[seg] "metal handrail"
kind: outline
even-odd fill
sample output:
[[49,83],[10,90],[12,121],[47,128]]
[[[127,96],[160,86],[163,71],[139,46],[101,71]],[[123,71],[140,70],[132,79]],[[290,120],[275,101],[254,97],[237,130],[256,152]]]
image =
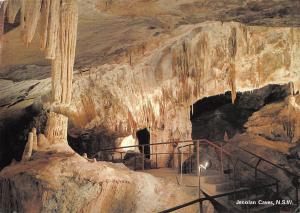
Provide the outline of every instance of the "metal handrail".
[[[298,194],[299,188],[299,181],[300,177],[299,175],[292,172],[270,161],[250,151],[246,150],[241,147],[238,146],[237,148],[259,159],[255,167],[256,170],[261,161],[263,161],[287,173],[295,178],[296,178],[297,184],[296,182],[296,186],[294,186],[296,193],[296,198],[297,206],[299,206],[299,198]],[[227,141],[226,145],[229,144],[227,145],[234,146],[228,142]]]
[[[267,184],[259,186],[254,187],[247,189],[238,190],[225,193],[212,196],[208,196],[203,198],[199,198],[183,204],[170,208],[166,210],[161,211],[158,213],[167,213],[184,208],[188,206],[208,200],[213,200],[217,198],[233,195],[239,193],[247,192],[252,191],[258,189],[266,188],[276,186],[276,189],[278,189],[277,184],[279,183],[273,183],[271,184]],[[278,191],[277,192],[278,194]]]
[[[254,153],[244,149],[240,147],[237,148],[241,150],[242,150],[262,160],[263,161],[264,161],[272,165],[272,166],[276,166],[275,167],[280,169],[295,177],[300,178],[300,175],[294,173],[288,170],[287,169],[280,166],[260,156]],[[227,143],[231,145],[233,144]]]
[[[97,152],[114,150],[120,149],[138,147],[149,146],[153,146],[167,144],[182,143],[193,142],[197,142],[202,143],[204,142],[218,149],[222,148],[221,147],[210,141],[206,139],[194,139],[190,140],[185,140],[179,141],[181,140],[175,141],[164,142],[148,144],[139,145],[135,145],[119,147],[103,149],[102,149]],[[300,175],[298,175],[284,168],[279,166],[272,162],[256,154],[244,149],[240,147],[237,147],[237,148],[250,154],[270,164],[275,167],[280,169],[286,172],[295,177],[300,178]],[[230,153],[223,148],[223,152],[228,155],[232,155]],[[227,145],[233,146],[228,142],[224,143]],[[180,146],[179,148],[187,146],[189,146],[190,145]],[[92,157],[96,156],[96,154],[95,153]]]
[[[110,151],[127,148],[151,146],[162,145],[167,144],[171,144],[178,143],[176,144],[182,143],[195,142],[199,144],[208,144],[216,148],[221,152],[225,154],[231,158],[233,157],[226,149],[222,148],[214,143],[206,139],[198,139],[196,140],[185,140],[179,141],[181,140],[176,141],[172,141],[156,143],[139,145],[135,145],[119,147],[103,149],[98,151],[99,152],[106,151]],[[243,159],[235,158],[239,161],[252,168],[257,170],[259,172],[276,181],[280,181],[277,178],[273,177],[258,169],[254,167],[248,163],[242,160]],[[180,153],[176,153],[172,152],[173,153],[151,153],[146,155],[170,154],[178,154]],[[187,144],[189,145],[185,145],[185,146],[189,146],[193,144]],[[180,146],[179,149],[183,147],[184,146]],[[115,151],[115,152],[122,153],[122,152]],[[96,154],[92,156],[92,157],[96,156]]]
[[[221,154],[222,157],[224,154],[229,157],[230,163],[231,161],[233,165],[233,159],[235,159],[236,163],[233,169],[234,173],[234,182],[236,182],[235,175],[235,168],[237,164],[237,162],[240,162],[251,168],[255,170],[255,181],[256,183],[257,172],[258,172],[270,178],[276,182],[272,183],[274,186],[276,183],[276,189],[278,192],[278,183],[280,182],[277,178],[273,177],[272,176],[257,168],[258,165],[260,161],[255,165],[257,166],[252,166],[252,165],[239,158],[233,156],[230,152],[223,148],[223,146],[220,146],[208,140],[204,139],[201,139],[197,140],[193,140],[173,141],[163,142],[150,144],[136,145],[126,146],[113,148],[103,149],[98,152],[105,151],[113,151],[119,153],[127,153],[118,151],[117,150],[121,149],[137,147],[142,147],[143,155],[149,155],[147,156],[156,155],[156,168],[158,168],[157,164],[157,155],[160,155],[167,154],[175,156],[177,154],[191,154],[191,152],[189,153],[181,153],[180,149],[188,146],[190,147],[195,145],[196,142],[197,165],[199,165],[199,148],[201,144],[207,144],[213,147],[218,150]],[[180,152],[174,152],[175,146],[173,148],[173,152],[159,153],[153,153],[145,154],[144,151],[145,146],[147,146],[151,147],[152,146],[163,145],[166,144],[172,144],[172,145],[176,144],[179,151]],[[181,143],[189,143],[193,142],[192,144],[182,145],[178,145]],[[143,159],[142,168],[144,171],[144,163],[145,161]],[[235,193],[238,193],[240,190],[233,189]],[[133,169],[136,169],[136,155],[135,158],[135,168]],[[174,158],[173,161],[173,168],[175,168],[174,165]],[[259,156],[254,156],[259,159],[260,159]],[[222,163],[223,165],[223,162],[221,158]]]
[[251,168],[254,169],[255,169],[259,172],[276,181],[280,181],[278,179],[260,170],[243,160],[237,157],[233,157],[233,155],[225,149],[224,148],[217,145],[212,142],[207,140],[208,139],[201,139],[198,141],[203,142],[204,142],[216,148],[221,152],[222,152],[231,158],[234,158],[239,161]]
[[179,141],[181,140],[176,141],[175,139],[175,141],[163,142],[158,143],[146,144],[138,145],[134,145],[119,147],[112,148],[102,149],[97,152],[106,151],[115,150],[119,149],[130,148],[138,147],[149,146],[153,146],[160,145],[169,144],[180,143],[195,142],[196,142],[200,140],[185,140]]

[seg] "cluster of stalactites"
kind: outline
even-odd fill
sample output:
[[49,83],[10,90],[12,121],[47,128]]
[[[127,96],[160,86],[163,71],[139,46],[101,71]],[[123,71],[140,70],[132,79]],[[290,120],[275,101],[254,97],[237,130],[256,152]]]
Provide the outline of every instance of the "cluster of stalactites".
[[45,58],[52,60],[52,100],[54,103],[65,104],[69,104],[71,100],[72,82],[73,70],[75,55],[77,32],[78,10],[75,0],[12,0],[8,0],[4,2],[4,13],[6,13],[7,18],[10,23],[15,22],[18,12],[20,11],[21,34],[26,45],[29,45],[32,41],[37,30],[39,28],[41,50],[45,53]]

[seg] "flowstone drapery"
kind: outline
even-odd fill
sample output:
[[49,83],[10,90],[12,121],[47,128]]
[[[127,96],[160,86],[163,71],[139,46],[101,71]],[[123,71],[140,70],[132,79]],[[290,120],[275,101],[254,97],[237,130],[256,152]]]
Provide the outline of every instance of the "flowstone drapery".
[[[0,37],[3,30],[1,23],[5,14],[9,23],[15,22],[17,14],[20,10],[21,36],[27,47],[32,41],[36,32],[39,31],[40,35],[40,46],[45,55],[45,58],[52,60],[52,95],[50,111],[48,114],[45,135],[37,135],[35,127],[29,134],[27,144],[25,148],[22,160],[29,160],[33,149],[34,151],[42,147],[48,147],[53,144],[60,143],[67,143],[67,134],[68,118],[64,115],[60,114],[60,109],[66,109],[69,105],[71,101],[72,86],[73,70],[75,55],[77,32],[78,10],[76,0],[33,0],[29,1],[21,0],[8,0],[3,3],[0,14]],[[0,51],[1,49],[1,36],[0,38]]]

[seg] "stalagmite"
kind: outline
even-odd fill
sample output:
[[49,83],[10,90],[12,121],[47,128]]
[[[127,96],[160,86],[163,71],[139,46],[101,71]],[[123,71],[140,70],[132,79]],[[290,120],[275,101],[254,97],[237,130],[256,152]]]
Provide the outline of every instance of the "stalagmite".
[[44,134],[39,134],[38,136],[38,140],[37,145],[38,143],[38,149],[43,147],[47,145],[48,143],[48,141]]
[[45,135],[47,139],[48,139],[50,144],[59,143],[67,143],[67,132],[68,118],[65,116],[57,113],[51,112],[48,114],[48,118],[47,122]]
[[33,138],[33,148],[31,148],[35,151],[39,150],[38,149],[37,144],[38,138],[37,137],[36,128],[32,128]]
[[28,139],[22,156],[22,161],[28,161],[30,158],[32,154],[33,144],[33,134],[31,131],[28,136]]

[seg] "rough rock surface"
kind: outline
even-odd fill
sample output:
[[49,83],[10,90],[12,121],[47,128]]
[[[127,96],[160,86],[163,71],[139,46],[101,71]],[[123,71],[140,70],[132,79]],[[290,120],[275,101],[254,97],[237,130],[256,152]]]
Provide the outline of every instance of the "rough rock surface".
[[[147,127],[151,129],[151,143],[177,137],[175,133],[179,132],[180,139],[190,139],[191,127],[189,113],[189,106],[201,98],[232,91],[233,101],[237,91],[252,90],[271,83],[285,83],[295,80],[295,90],[298,90],[299,60],[300,51],[299,42],[300,38],[297,8],[299,4],[294,1],[276,1],[275,5],[273,1],[218,1],[202,1],[186,0],[166,2],[166,0],[152,1],[114,1],[89,0],[91,1],[79,1],[78,41],[71,111],[63,112],[71,119],[69,133],[76,137],[87,130],[94,129],[119,137],[134,135],[136,130]],[[49,107],[50,93],[49,69],[48,62],[40,57],[37,34],[32,43],[25,51],[16,52],[15,49],[24,49],[19,38],[20,29],[17,28],[6,33],[4,37],[3,58],[7,59],[2,65],[1,72],[0,123],[7,117],[13,117],[23,113],[23,109],[35,103],[42,104],[45,110]],[[246,25],[229,21],[240,21]]]
[[[290,89],[289,85],[268,85],[268,86],[248,92],[238,93],[235,103],[232,105],[230,94],[229,92],[223,94],[202,99],[193,104],[193,113],[191,118],[192,126],[192,138],[196,139],[203,138],[213,141],[223,141],[224,139],[225,131],[229,138],[233,137],[235,134],[245,132],[246,128],[245,123],[252,123],[247,119],[254,119],[251,117],[254,112],[257,114],[263,113],[259,110],[263,107],[272,103],[277,103],[284,100],[290,93]],[[273,114],[274,117],[276,115],[275,110]],[[268,107],[272,109],[273,105]],[[268,126],[268,123],[264,124]]]
[[[135,134],[136,130],[146,127],[150,128],[151,142],[164,141],[177,137],[175,133],[179,132],[179,139],[187,139],[191,137],[190,105],[201,98],[214,95],[221,94],[227,91],[232,91],[232,100],[235,100],[237,91],[246,91],[261,87],[271,83],[281,84],[295,81],[294,90],[298,91],[299,62],[300,52],[300,28],[248,26],[237,23],[206,22],[201,24],[191,25],[185,25],[177,28],[158,42],[151,41],[145,52],[137,51],[129,57],[123,57],[117,63],[113,62],[102,65],[95,65],[79,69],[74,77],[71,110],[64,112],[69,118],[72,124],[68,131],[76,135],[86,129],[100,129],[112,134],[116,133],[121,137]],[[47,78],[43,80],[31,80],[16,82],[6,81],[6,92],[2,96],[1,101],[3,106],[0,110],[0,117],[4,117],[21,110],[34,102],[42,102],[46,110],[49,99],[50,82]],[[31,84],[31,90],[25,89]]]
[[295,97],[288,97],[285,101],[268,105],[264,107],[260,110],[252,115],[249,120],[245,125],[247,132],[254,134],[259,135],[273,141],[277,141],[290,142],[294,143],[299,142],[300,136],[300,129],[299,120],[300,112],[298,107],[293,107],[293,98],[299,103],[299,96]]
[[[190,105],[201,98],[231,91],[233,103],[237,92],[251,90],[273,83],[283,84],[293,81],[295,91],[299,90],[300,51],[299,2],[291,0],[233,1],[196,0],[120,1],[89,0],[79,1],[79,31],[76,64],[71,110],[61,112],[70,118],[69,134],[75,137],[89,131],[104,132],[117,138],[135,134],[137,130],[146,127],[150,129],[151,143],[172,139],[186,139],[191,137]],[[160,190],[168,185],[150,177],[105,163],[92,163],[70,151],[57,153],[52,151],[38,152],[33,151],[32,160],[5,168],[1,173],[1,193],[11,197],[2,198],[1,203],[3,209],[33,212],[54,209],[61,211],[83,211],[83,207],[92,211],[99,207],[108,211],[129,211],[145,212],[142,207],[149,204],[149,200],[157,201],[157,207],[166,207],[164,201],[177,200],[175,190],[170,194]],[[39,52],[37,34],[29,48],[23,51],[24,47],[19,39],[20,27],[6,33],[4,37],[3,54],[0,76],[0,114],[1,138],[3,133],[13,129],[5,129],[7,118],[15,119],[29,112],[25,109],[32,106],[41,106],[45,112],[49,107],[51,85],[49,78],[50,69],[49,62],[44,60]],[[298,129],[292,137],[289,132],[286,135],[279,124],[280,137],[268,131],[269,126],[256,129],[262,134],[273,139],[291,138],[292,143],[297,141],[299,134]],[[263,115],[257,113],[249,123],[249,131],[253,130],[253,124],[260,124]],[[144,183],[154,182],[159,192],[159,197],[152,188],[144,190],[150,193],[145,195],[143,189],[152,185],[141,186],[140,179]],[[1,139],[1,148],[27,138],[11,140]],[[299,105],[292,99],[289,104],[297,112]],[[112,197],[116,200],[108,205],[106,200]],[[32,127],[24,122],[25,129]],[[125,197],[129,198],[120,206]],[[266,122],[274,121],[269,117]],[[263,113],[270,113],[267,108]],[[109,178],[116,182],[108,182]],[[172,184],[171,189],[177,189]],[[169,150],[169,146],[162,149]],[[129,201],[136,200],[136,204]],[[13,148],[6,151],[12,152]],[[288,119],[279,118],[284,121]]]
[[[30,160],[26,162],[11,165],[2,170],[0,174],[0,193],[5,196],[0,199],[0,211],[9,212],[15,211],[20,212],[100,212],[131,212],[155,212],[175,206],[193,199],[193,198],[173,183],[169,183],[145,173],[131,171],[121,164],[115,164],[103,162],[92,162],[76,154],[73,150],[62,144],[56,144],[49,150],[34,152]],[[196,206],[190,208],[184,209],[190,212],[197,212]]]

